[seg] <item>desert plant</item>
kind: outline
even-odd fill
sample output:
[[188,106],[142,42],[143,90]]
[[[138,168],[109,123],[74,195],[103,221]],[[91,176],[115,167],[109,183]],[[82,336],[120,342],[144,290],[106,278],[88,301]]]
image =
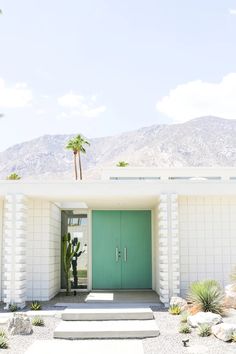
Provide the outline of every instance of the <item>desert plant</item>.
[[187,324],[182,324],[179,329],[179,333],[183,333],[186,334],[191,333],[191,329],[189,325]]
[[0,338],[7,338],[7,336],[6,331],[2,328],[0,328]]
[[31,306],[31,310],[36,311],[41,310],[41,305],[38,301],[34,301],[32,302],[30,308]]
[[8,307],[11,312],[16,312],[18,310],[18,306],[15,304],[10,304],[9,307]]
[[8,177],[7,175],[7,180],[19,180],[22,178],[16,173],[11,173]]
[[183,323],[187,323],[187,319],[189,315],[190,316],[189,312],[187,311],[185,311],[181,313],[181,317],[180,322]]
[[236,331],[234,332],[233,333],[231,338],[233,342],[236,342]]
[[220,286],[217,281],[211,280],[206,280],[204,281],[200,281],[192,283],[188,295],[188,299],[194,306],[198,307],[200,311],[207,312],[211,312],[221,314],[223,313],[223,294],[222,290]]
[[198,335],[202,337],[206,337],[211,335],[211,327],[207,324],[202,324],[198,326],[197,331]]
[[181,312],[181,307],[179,305],[175,304],[174,304],[170,306],[168,311],[169,311],[170,314],[175,315],[179,315]]
[[120,161],[115,165],[118,167],[126,167],[130,164],[129,163],[124,161]]
[[8,343],[7,339],[4,337],[0,337],[0,349],[8,349],[9,346]]
[[45,324],[43,318],[39,317],[40,316],[37,316],[33,317],[32,321],[32,325],[35,326],[44,326]]
[[73,246],[70,233],[68,233],[64,235],[63,240],[63,263],[66,281],[66,290],[67,296],[71,291],[71,284],[70,277],[71,271],[70,273],[71,268],[71,264],[73,257],[77,254],[80,247],[80,243],[79,241],[75,247],[75,249]]

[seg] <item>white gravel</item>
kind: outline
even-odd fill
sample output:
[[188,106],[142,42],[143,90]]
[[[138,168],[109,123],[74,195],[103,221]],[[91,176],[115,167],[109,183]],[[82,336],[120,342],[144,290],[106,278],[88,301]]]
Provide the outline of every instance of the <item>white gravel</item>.
[[[145,354],[201,354],[236,354],[236,343],[226,343],[216,338],[212,335],[209,337],[199,337],[197,334],[195,329],[193,329],[191,334],[181,334],[178,332],[180,323],[180,316],[175,316],[171,315],[166,311],[161,312],[157,311],[159,312],[154,312],[156,320],[160,330],[160,336],[155,338],[148,338],[144,340],[143,339],[144,351]],[[185,348],[184,349],[182,341],[184,339],[189,339],[189,347]]]
[[[182,334],[178,333],[180,322],[180,316],[175,316],[171,315],[166,311],[155,311],[154,314],[161,333],[157,338],[148,338],[143,340],[144,352],[146,354],[236,354],[236,343],[226,343],[217,339],[212,335],[209,337],[203,338],[198,336],[195,329],[193,329],[191,334]],[[10,354],[24,354],[27,348],[37,339],[53,339],[53,330],[61,320],[59,318],[51,317],[44,317],[45,327],[33,327],[34,332],[30,335],[22,336],[18,335],[9,337],[10,348],[7,350],[0,350],[1,353]],[[190,347],[184,348],[182,342],[183,339],[190,339],[189,346]],[[5,328],[5,325],[0,325],[0,328]]]
[[[55,327],[60,321],[60,319],[53,317],[49,317],[45,318],[44,316],[45,327],[41,327],[33,326],[33,333],[29,335],[22,335],[8,336],[9,340],[9,349],[0,350],[1,353],[6,354],[24,354],[27,348],[37,339],[41,339],[43,340],[48,339],[52,339],[53,337],[53,331]],[[1,325],[1,328],[6,329],[6,325]]]

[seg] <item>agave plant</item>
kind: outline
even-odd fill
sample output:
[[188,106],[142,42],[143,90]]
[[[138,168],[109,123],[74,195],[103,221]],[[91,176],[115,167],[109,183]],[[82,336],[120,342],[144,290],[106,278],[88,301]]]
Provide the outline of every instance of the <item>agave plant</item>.
[[44,326],[45,324],[43,318],[39,317],[40,316],[37,316],[33,317],[32,321],[32,325],[35,326]]
[[9,307],[8,307],[11,312],[15,312],[18,311],[18,306],[15,304],[10,304]]
[[7,339],[4,337],[0,337],[0,349],[8,349],[9,346],[8,343]]
[[233,333],[231,338],[233,342],[236,342],[236,331],[234,332]]
[[179,333],[183,333],[186,334],[191,333],[191,329],[189,325],[187,324],[182,324],[179,329]]
[[194,306],[198,307],[200,311],[207,312],[211,312],[219,314],[223,314],[223,298],[224,300],[223,292],[220,286],[217,281],[211,280],[207,280],[203,281],[200,281],[192,283],[188,295],[188,299]]
[[211,327],[207,324],[201,324],[200,326],[199,324],[197,331],[198,335],[202,337],[206,337],[211,335]]
[[183,323],[187,323],[187,320],[190,315],[191,314],[187,311],[185,311],[181,313],[181,317],[180,322]]
[[169,311],[170,314],[175,315],[179,315],[181,312],[181,307],[179,305],[175,304],[174,304],[170,306],[168,311]]
[[6,331],[2,328],[0,328],[0,338],[7,338],[7,336]]
[[34,301],[32,302],[30,308],[31,306],[31,310],[36,311],[41,310],[41,305],[38,301]]

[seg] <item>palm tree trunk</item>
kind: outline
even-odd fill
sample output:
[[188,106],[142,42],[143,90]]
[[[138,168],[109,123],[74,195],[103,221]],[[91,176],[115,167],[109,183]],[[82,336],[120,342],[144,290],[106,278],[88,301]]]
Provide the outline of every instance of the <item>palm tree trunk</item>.
[[82,171],[81,156],[80,151],[78,151],[78,156],[79,164],[80,176],[80,180],[82,180]]
[[78,178],[77,163],[77,159],[76,158],[77,152],[76,151],[72,152],[74,153],[74,162],[75,176],[76,181]]

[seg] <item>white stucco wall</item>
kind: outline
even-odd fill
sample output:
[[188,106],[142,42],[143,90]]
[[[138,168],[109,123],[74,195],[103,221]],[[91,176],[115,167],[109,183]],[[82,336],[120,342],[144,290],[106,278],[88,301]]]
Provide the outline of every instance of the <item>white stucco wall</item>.
[[181,275],[180,280],[181,294],[184,295],[190,283],[197,280],[214,279],[218,281],[223,285],[229,283],[230,278],[230,274],[236,264],[236,197],[224,196],[220,197],[198,196],[183,196],[179,198],[179,223],[180,245],[180,265]]
[[0,199],[0,261],[1,259],[0,264],[0,300],[2,300],[2,265],[3,259],[2,254],[3,236],[3,210],[4,206],[3,201],[4,200]]
[[60,247],[61,239],[60,235],[61,231],[60,216],[60,209],[54,204],[50,202],[36,199],[29,201],[28,228],[27,243],[27,300],[47,300],[53,297],[60,289]]

